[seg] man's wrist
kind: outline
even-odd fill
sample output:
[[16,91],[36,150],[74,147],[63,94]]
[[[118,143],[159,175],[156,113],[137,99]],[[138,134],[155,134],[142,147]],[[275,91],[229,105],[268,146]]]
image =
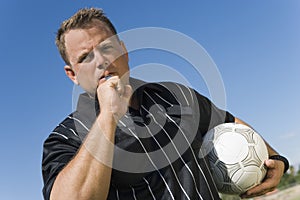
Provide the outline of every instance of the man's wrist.
[[269,157],[269,159],[278,160],[283,162],[284,164],[284,173],[286,173],[289,168],[289,162],[284,156],[278,155],[273,155]]

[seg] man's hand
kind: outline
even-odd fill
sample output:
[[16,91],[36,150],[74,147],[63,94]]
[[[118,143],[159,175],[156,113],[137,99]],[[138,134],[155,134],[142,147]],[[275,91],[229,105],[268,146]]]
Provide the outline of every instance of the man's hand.
[[265,161],[265,165],[267,168],[267,173],[262,183],[255,187],[249,190],[245,193],[241,195],[241,198],[251,198],[253,197],[262,195],[272,191],[275,190],[280,181],[280,180],[283,175],[284,167],[284,163],[281,161],[269,159]]
[[97,95],[99,102],[101,111],[99,112],[103,113],[112,114],[115,118],[115,120],[119,120],[126,112],[128,108],[129,101],[132,91],[132,89],[130,85],[124,85],[121,80],[118,76],[113,76],[109,78],[102,78],[99,82],[99,84],[97,90]]

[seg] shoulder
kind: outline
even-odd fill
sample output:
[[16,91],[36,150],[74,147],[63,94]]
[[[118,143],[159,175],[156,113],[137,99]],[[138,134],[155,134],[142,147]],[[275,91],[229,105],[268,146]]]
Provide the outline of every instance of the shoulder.
[[47,139],[46,138],[46,142],[50,140],[56,139],[59,140],[74,140],[79,142],[83,141],[85,137],[89,131],[96,118],[97,114],[99,111],[97,105],[98,105],[95,101],[95,99],[90,98],[86,93],[82,93],[78,98],[76,111],[75,111],[71,113],[56,126],[49,135]]
[[78,145],[80,145],[80,137],[78,131],[78,127],[77,129],[75,120],[76,121],[74,117],[75,112],[74,112],[70,114],[63,120],[53,129],[45,140],[44,143],[44,145],[51,144],[59,142],[60,143],[74,143],[74,142]]
[[175,96],[178,101],[182,103],[187,105],[198,104],[204,101],[209,101],[209,99],[190,86],[184,85],[180,83],[174,82],[158,82],[157,84],[161,85],[164,89],[170,92]]

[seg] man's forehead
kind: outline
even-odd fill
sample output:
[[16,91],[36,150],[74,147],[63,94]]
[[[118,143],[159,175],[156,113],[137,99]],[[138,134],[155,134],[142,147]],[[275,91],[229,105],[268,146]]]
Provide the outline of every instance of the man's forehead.
[[[68,43],[68,41],[67,37],[72,39],[71,42],[74,38],[73,37],[74,33],[78,35],[79,36],[78,32],[79,33],[90,35],[94,37],[94,36],[99,35],[99,36],[102,35],[102,37],[107,37],[101,40],[104,40],[109,37],[114,35],[114,34],[107,25],[103,22],[97,19],[94,19],[89,23],[74,29],[69,30],[65,35],[65,42]],[[69,36],[72,35],[71,37]]]
[[100,31],[105,32],[110,35],[114,35],[113,31],[112,31],[106,23],[101,21],[97,19],[93,19],[88,27],[92,28],[92,27],[96,28]]
[[97,24],[96,26],[92,26],[88,28],[71,30],[66,34],[65,41],[67,51],[70,57],[69,56],[70,61],[74,63],[78,58],[83,53],[91,51],[94,48],[99,45],[101,46],[110,43],[114,43],[118,41],[117,36],[112,33],[107,27],[98,23]]
[[87,48],[94,48],[96,45],[110,43],[118,41],[118,37],[117,36],[112,34],[112,33],[105,30],[93,27],[94,28],[86,29],[81,29],[70,31],[66,36],[65,40],[67,49],[72,50],[81,50]]

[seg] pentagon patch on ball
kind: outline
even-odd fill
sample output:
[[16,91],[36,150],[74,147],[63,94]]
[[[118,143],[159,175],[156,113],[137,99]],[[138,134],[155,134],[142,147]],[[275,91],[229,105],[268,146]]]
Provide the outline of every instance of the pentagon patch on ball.
[[266,144],[260,135],[248,126],[234,123],[225,123],[217,126],[207,132],[204,138],[202,149],[208,157],[211,171],[214,181],[220,193],[229,194],[234,194],[238,195],[243,193],[257,185],[263,180],[266,174],[266,169],[263,162],[268,159],[268,153]]

